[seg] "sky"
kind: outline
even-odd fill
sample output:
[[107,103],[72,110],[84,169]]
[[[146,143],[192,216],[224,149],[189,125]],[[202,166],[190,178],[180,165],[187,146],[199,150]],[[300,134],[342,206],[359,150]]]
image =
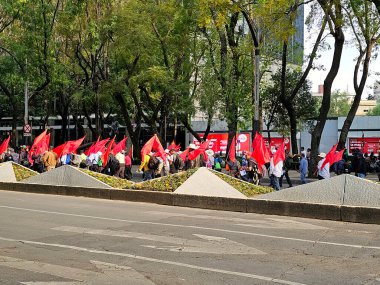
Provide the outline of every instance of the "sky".
[[[334,82],[332,90],[336,90],[347,91],[351,94],[355,94],[353,84],[353,76],[355,63],[358,52],[354,46],[348,42],[353,38],[348,32],[345,33],[346,39],[346,43],[343,52],[340,68],[337,76]],[[324,66],[324,70],[312,70],[309,75],[309,80],[311,80],[313,84],[312,92],[318,92],[318,85],[322,84],[330,68],[333,55],[333,48],[334,42],[332,38],[329,38],[329,42],[332,49],[321,52],[321,57],[314,63]],[[373,86],[376,80],[380,80],[380,75],[375,74],[380,71],[380,57],[375,60],[372,60],[370,66],[370,75],[367,80],[366,87],[361,98],[365,100],[368,96],[373,94]],[[305,26],[305,35],[304,39],[305,49],[304,51],[306,55],[310,54],[318,32],[314,31],[309,32]],[[308,7],[305,8],[305,18],[309,11]]]

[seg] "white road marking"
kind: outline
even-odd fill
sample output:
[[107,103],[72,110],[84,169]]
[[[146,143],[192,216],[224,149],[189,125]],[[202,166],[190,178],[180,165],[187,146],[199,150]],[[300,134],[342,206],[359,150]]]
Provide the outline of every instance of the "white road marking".
[[56,281],[50,282],[40,282],[36,281],[38,282],[20,282],[20,284],[27,285],[79,285],[84,283],[78,282],[54,282]]
[[[99,270],[97,271],[91,271],[40,262],[21,259],[5,256],[0,256],[0,266],[3,266],[16,269],[29,271],[42,274],[46,274],[71,280],[75,280],[75,282],[71,281],[70,282],[48,281],[50,282],[34,281],[20,282],[21,284],[28,285],[62,285],[95,284],[115,284],[154,285],[154,283],[147,279],[141,274],[130,267],[122,266],[114,264],[91,260],[90,262]],[[31,242],[24,242],[27,243],[31,244]],[[49,243],[44,245],[49,246]]]
[[319,240],[311,240],[295,238],[279,236],[261,234],[249,232],[231,230],[215,228],[195,226],[185,225],[171,224],[154,222],[150,222],[130,220],[113,218],[76,214],[60,212],[51,211],[39,210],[24,208],[5,206],[0,206],[0,208],[33,212],[48,214],[52,214],[59,215],[75,217],[112,221],[139,224],[145,224],[163,226],[182,228],[188,228],[200,230],[208,230],[212,231],[229,233],[246,235],[259,237],[276,239],[293,241],[307,243],[316,244],[320,244],[334,246],[338,246],[355,248],[366,249],[371,249],[380,250],[380,247],[376,246],[371,246],[339,243],[318,241]]
[[36,282],[32,281],[34,282],[20,282],[20,284],[27,285],[79,285],[84,283],[78,282],[54,282],[56,281],[48,282]]
[[292,285],[305,285],[307,284],[280,279],[241,272],[232,271],[215,268],[208,267],[204,267],[190,264],[171,261],[147,257],[124,253],[119,252],[105,251],[74,246],[62,244],[56,244],[25,240],[13,239],[2,237],[0,237],[0,240],[8,242],[13,242],[26,244],[31,245],[35,245],[67,249],[96,254],[108,255],[115,256],[119,256],[134,259],[151,262],[176,266],[198,270],[231,275],[235,276],[248,278],[281,284]]
[[328,228],[307,223],[296,221],[282,219],[270,218],[266,218],[262,220],[256,220],[236,218],[221,217],[217,216],[207,215],[192,215],[176,213],[157,211],[147,211],[143,213],[145,213],[167,217],[182,217],[184,218],[214,220],[229,221],[238,223],[237,225],[241,226],[245,226],[258,228],[273,229],[289,229],[312,230],[327,230]]
[[74,233],[99,235],[147,240],[150,241],[167,243],[180,245],[175,247],[171,246],[167,247],[145,246],[150,248],[165,249],[170,251],[191,252],[196,252],[214,254],[245,254],[249,255],[256,254],[265,254],[265,252],[259,250],[230,240],[222,237],[215,237],[199,235],[194,235],[200,238],[208,240],[208,242],[192,240],[180,238],[170,237],[150,234],[146,234],[138,232],[132,232],[117,230],[113,230],[93,229],[80,227],[64,226],[52,228],[54,230]]

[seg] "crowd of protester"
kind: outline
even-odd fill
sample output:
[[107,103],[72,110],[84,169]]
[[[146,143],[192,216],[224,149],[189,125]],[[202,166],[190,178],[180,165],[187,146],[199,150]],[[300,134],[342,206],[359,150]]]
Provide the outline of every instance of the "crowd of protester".
[[[250,183],[259,184],[262,178],[269,177],[270,186],[279,191],[283,186],[283,182],[285,178],[289,187],[294,186],[288,171],[298,171],[301,184],[308,183],[307,179],[309,172],[311,149],[306,150],[302,147],[300,153],[292,155],[285,149],[285,156],[276,161],[276,153],[278,149],[272,147],[269,161],[261,165],[255,159],[251,153],[243,151],[240,158],[231,157],[222,158],[220,153],[216,153],[211,149],[207,148],[199,152],[199,147],[192,143],[183,153],[173,144],[162,152],[152,149],[143,155],[140,165],[136,172],[142,174],[143,180],[148,180],[200,167],[206,167],[219,172],[223,171],[236,178]],[[82,150],[58,156],[51,147],[43,153],[37,154],[33,151],[29,151],[28,146],[21,146],[17,148],[8,148],[0,157],[0,162],[12,161],[41,173],[63,165],[70,165],[121,178],[133,179],[131,151],[128,153],[123,149],[116,153],[108,153],[107,161],[103,161],[105,156],[99,151],[87,154]],[[365,178],[368,173],[377,173],[380,182],[380,157],[373,154],[364,153],[359,149],[355,149],[351,157],[349,159],[347,151],[332,163],[329,154],[322,153],[318,154],[318,164],[313,175],[321,179],[329,179],[332,172],[338,175],[351,173],[361,178]]]

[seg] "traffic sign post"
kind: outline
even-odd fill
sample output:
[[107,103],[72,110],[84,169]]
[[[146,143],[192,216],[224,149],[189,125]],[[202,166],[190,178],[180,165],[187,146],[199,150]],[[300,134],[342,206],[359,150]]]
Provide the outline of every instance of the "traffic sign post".
[[29,124],[25,124],[23,128],[23,133],[24,137],[31,137],[32,133],[32,129],[30,125]]

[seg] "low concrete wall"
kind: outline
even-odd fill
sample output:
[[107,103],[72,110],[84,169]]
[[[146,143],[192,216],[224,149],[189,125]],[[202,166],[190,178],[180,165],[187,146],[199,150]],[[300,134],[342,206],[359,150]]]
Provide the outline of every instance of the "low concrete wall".
[[247,212],[252,213],[256,213],[273,215],[290,216],[309,218],[316,219],[320,219],[340,221],[341,220],[340,209],[340,205],[321,204],[307,203],[297,202],[279,201],[267,200],[251,199],[247,199]]
[[160,192],[136,190],[129,190],[107,189],[77,187],[57,186],[4,182],[0,182],[0,190],[45,194],[61,195],[70,196],[80,196],[93,198],[152,203],[164,205],[198,208],[217,210],[254,213],[272,215],[291,216],[318,219],[363,223],[367,223],[380,224],[380,208],[372,208],[336,205],[294,202],[253,199],[240,199],[176,194],[164,192]]

